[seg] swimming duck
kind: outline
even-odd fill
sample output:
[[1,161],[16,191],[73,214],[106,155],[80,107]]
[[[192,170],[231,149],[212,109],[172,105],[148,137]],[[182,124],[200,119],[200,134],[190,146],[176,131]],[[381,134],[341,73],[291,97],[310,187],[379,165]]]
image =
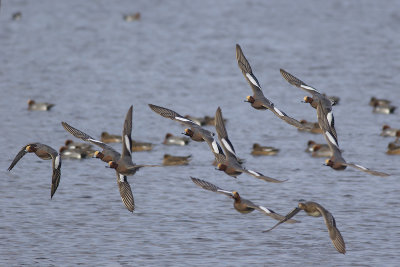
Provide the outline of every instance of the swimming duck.
[[390,100],[384,99],[379,99],[375,97],[371,97],[369,104],[370,106],[381,105],[388,105],[392,102]]
[[132,152],[147,151],[151,151],[153,148],[153,144],[151,143],[145,142],[141,142],[132,140]]
[[166,166],[183,165],[188,165],[191,158],[191,155],[187,156],[173,156],[169,154],[165,154],[163,158],[163,165]]
[[335,219],[331,213],[318,203],[309,201],[311,202],[300,202],[296,208],[286,215],[284,219],[279,222],[274,226],[263,232],[268,232],[275,228],[282,223],[286,221],[296,215],[299,211],[304,210],[309,216],[318,217],[323,217],[329,233],[330,238],[334,246],[338,252],[344,254],[346,253],[345,244],[342,236],[340,232],[336,226],[336,222]]
[[249,102],[254,109],[260,110],[264,110],[268,109],[281,119],[287,123],[298,128],[304,128],[304,126],[298,121],[290,117],[285,113],[281,110],[276,107],[270,100],[265,97],[261,89],[261,87],[257,79],[254,75],[251,67],[248,61],[244,55],[240,46],[236,43],[236,57],[239,67],[250,86],[253,92],[253,96],[247,96],[245,102]]
[[[213,184],[203,180],[191,176],[192,181],[197,185],[202,188],[210,191],[223,194],[233,199],[234,201],[233,205],[235,209],[242,214],[246,214],[251,212],[257,210],[261,212],[266,215],[267,215],[276,220],[281,221],[285,219],[285,216],[278,214],[272,210],[262,206],[255,204],[249,200],[242,198],[237,191],[228,191],[224,190]],[[289,219],[284,222],[291,223],[296,223],[300,221]]]
[[382,105],[377,104],[379,103],[375,103],[375,105],[373,107],[373,111],[374,113],[387,114],[393,114],[396,109],[396,107],[392,105],[388,104]]
[[261,146],[260,144],[256,143],[254,143],[252,149],[251,154],[256,156],[265,155],[265,156],[276,155],[279,151],[279,149],[273,147],[267,146]]
[[12,162],[7,171],[11,171],[21,158],[27,153],[34,153],[40,158],[44,160],[52,160],[52,176],[51,195],[51,199],[56,191],[59,185],[61,176],[61,158],[57,151],[49,146],[44,144],[38,143],[32,143],[23,147],[18,153]]
[[388,144],[388,148],[386,152],[389,155],[396,155],[400,154],[400,143],[392,142]]
[[55,104],[47,103],[41,103],[35,102],[35,101],[30,99],[29,101],[28,99],[28,110],[37,111],[49,111],[54,105]]
[[164,139],[163,144],[168,145],[174,145],[183,146],[188,144],[189,143],[189,139],[188,138],[175,136],[170,133],[167,133]]
[[123,15],[123,19],[128,22],[136,21],[141,19],[141,15],[140,12],[135,12],[137,13]]
[[384,124],[386,125],[383,125],[381,134],[379,135],[386,137],[390,136],[391,137],[395,137],[397,132],[400,131],[400,129],[393,128],[388,125]]
[[88,157],[87,153],[83,150],[79,148],[70,148],[66,146],[62,146],[59,150],[59,154],[60,154],[62,159],[83,159]]
[[[22,17],[22,13],[20,12],[16,12],[12,14],[12,20],[20,20]],[[0,4],[1,6],[1,2],[0,0]]]
[[122,138],[121,135],[119,135],[109,134],[109,133],[105,131],[101,133],[101,142],[106,143],[120,143],[122,142]]

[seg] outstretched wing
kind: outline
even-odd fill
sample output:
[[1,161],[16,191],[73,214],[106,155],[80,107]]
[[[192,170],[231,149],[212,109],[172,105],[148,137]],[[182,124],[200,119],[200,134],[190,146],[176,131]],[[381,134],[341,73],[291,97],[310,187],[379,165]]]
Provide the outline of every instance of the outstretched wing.
[[13,168],[23,156],[27,153],[26,148],[29,145],[25,146],[18,152],[18,153],[12,162],[8,169],[8,171],[12,170]]
[[120,156],[118,152],[110,146],[102,142],[97,140],[85,133],[71,126],[67,123],[65,122],[61,122],[61,123],[64,128],[64,129],[77,138],[81,139],[81,140],[89,142],[98,146],[105,150],[112,151],[112,152],[114,155],[116,161]]
[[244,76],[251,87],[254,95],[263,95],[262,90],[261,92],[261,87],[257,79],[254,75],[252,71],[252,69],[248,61],[244,55],[241,48],[237,43],[236,46],[236,58],[238,62],[238,65]]
[[288,81],[291,84],[302,89],[307,92],[313,95],[313,97],[320,98],[322,95],[314,88],[308,85],[302,81],[291,74],[282,69],[280,69],[280,72],[284,79]]
[[193,121],[187,118],[186,118],[172,110],[162,107],[151,104],[148,104],[151,109],[155,112],[164,117],[167,118],[180,122],[190,127],[198,127],[198,125]]
[[382,172],[371,170],[365,167],[358,164],[350,163],[345,163],[344,165],[352,167],[367,173],[371,175],[377,176],[384,177],[390,176],[391,175],[383,172]]
[[50,147],[49,146],[47,150],[50,155],[51,155],[52,161],[52,177],[51,194],[51,198],[52,198],[56,191],[59,185],[61,176],[61,167],[62,163],[61,161],[61,157],[56,150],[55,150]]
[[301,209],[297,207],[295,208],[284,217],[284,219],[279,222],[275,225],[269,229],[262,232],[268,232],[272,230],[281,224],[287,221],[297,214]]
[[121,198],[122,201],[126,207],[130,212],[133,212],[135,208],[134,200],[132,192],[130,185],[127,180],[127,177],[123,175],[116,172],[117,177],[117,181]]
[[293,126],[302,130],[311,130],[311,127],[305,126],[295,119],[289,116],[284,112],[276,107],[276,106],[268,104],[268,102],[265,102],[263,105],[270,110],[277,116],[281,119],[285,121],[287,123]]
[[122,134],[122,157],[126,157],[131,158],[132,142],[131,136],[132,128],[132,114],[133,106],[130,106],[125,118],[123,131]]
[[221,193],[227,196],[232,197],[234,197],[233,196],[232,192],[224,190],[213,184],[203,180],[197,178],[191,177],[192,181],[197,185],[206,190],[213,191],[211,192]]
[[264,181],[268,182],[277,183],[281,183],[287,181],[287,179],[285,180],[279,180],[269,177],[266,176],[261,173],[252,170],[246,169],[239,169],[237,170],[248,174],[258,179],[264,180]]
[[[278,214],[272,210],[262,206],[257,205],[250,201],[242,199],[242,202],[245,201],[245,204],[250,207],[255,209],[271,217],[276,220],[281,221],[285,219],[285,216]],[[290,223],[295,223],[299,222],[299,221],[291,219],[289,219],[285,222]]]
[[237,160],[235,150],[228,136],[223,119],[221,109],[222,108],[218,107],[215,117],[215,125],[219,140],[220,140],[223,149],[226,156],[234,159]]
[[345,243],[341,234],[339,230],[337,229],[335,220],[332,214],[320,205],[316,203],[317,204],[316,206],[319,211],[322,215],[324,219],[326,226],[327,226],[330,238],[331,239],[334,246],[337,250],[339,252],[343,254],[345,254],[346,250],[345,249]]

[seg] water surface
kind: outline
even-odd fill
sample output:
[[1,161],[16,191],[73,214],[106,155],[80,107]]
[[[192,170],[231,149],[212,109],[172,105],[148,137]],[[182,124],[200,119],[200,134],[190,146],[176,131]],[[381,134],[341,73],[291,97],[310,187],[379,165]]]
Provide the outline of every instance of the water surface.
[[[0,265],[70,266],[79,264],[102,266],[189,266],[300,265],[349,266],[397,266],[400,243],[399,157],[384,154],[389,139],[378,136],[384,123],[400,128],[399,112],[389,116],[373,114],[368,103],[371,96],[390,98],[396,106],[400,105],[400,40],[398,36],[400,2],[387,0],[384,5],[377,1],[220,1],[16,1],[3,1],[0,13],[0,89],[2,94],[0,119],[3,131],[0,141],[4,154],[1,162],[0,197]],[[6,169],[21,147],[31,142],[42,142],[58,149],[69,136],[59,122],[65,121],[97,138],[102,131],[120,134],[125,114],[130,105],[134,106],[132,135],[134,139],[156,143],[153,151],[133,154],[135,163],[161,163],[163,154],[192,155],[190,166],[143,169],[130,179],[137,209],[130,215],[121,202],[113,171],[105,168],[99,160],[63,161],[61,186],[50,201],[51,164],[27,154],[10,173]],[[300,132],[277,118],[271,112],[254,110],[242,100],[252,92],[240,71],[235,58],[235,43],[240,44],[267,96],[281,109],[296,118],[316,121],[316,111],[300,102],[305,93],[289,84],[278,73],[282,67],[326,94],[341,96],[340,104],[334,108],[339,142],[346,160],[393,174],[386,179],[351,170],[337,172],[322,165],[323,159],[312,158],[303,151],[309,138],[324,143],[323,137]],[[219,105],[228,121],[227,130],[239,156],[246,159],[246,166],[278,179],[290,179],[285,183],[272,185],[243,174],[236,180],[214,170],[208,145],[194,142],[185,147],[167,147],[160,144],[166,132],[178,134],[184,129],[177,123],[160,117],[148,108],[148,103],[169,107],[182,114],[213,115]],[[257,212],[244,215],[233,210],[231,199],[201,189],[192,183],[189,176],[207,180],[227,190],[237,190],[245,198],[283,214],[289,211],[302,199],[317,201],[332,213],[346,242],[347,255],[340,255],[332,246],[323,219],[308,217],[302,212],[296,217],[303,222],[297,225],[283,225],[267,235],[260,232],[276,222]],[[254,157],[249,154],[254,142],[279,148],[279,155],[272,157]],[[28,112],[25,102],[30,98],[57,104],[51,112]],[[122,19],[122,14],[141,11],[142,20],[128,23]],[[11,21],[12,12],[22,11],[22,20]]]

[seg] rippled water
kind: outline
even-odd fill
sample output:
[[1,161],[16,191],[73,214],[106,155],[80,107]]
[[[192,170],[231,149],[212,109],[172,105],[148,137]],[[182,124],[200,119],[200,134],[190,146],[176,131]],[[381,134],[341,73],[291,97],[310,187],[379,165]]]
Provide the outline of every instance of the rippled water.
[[[399,157],[384,154],[389,139],[378,136],[384,123],[400,128],[399,112],[389,116],[373,114],[368,103],[370,96],[391,98],[396,106],[400,106],[400,40],[398,36],[400,3],[396,1],[226,1],[16,1],[3,1],[0,14],[0,88],[2,96],[0,118],[3,131],[0,140],[4,155],[1,163],[2,175],[0,182],[0,265],[70,265],[123,266],[133,265],[180,266],[196,265],[233,266],[255,265],[398,266],[400,241]],[[63,161],[61,186],[50,201],[50,163],[27,154],[10,173],[6,169],[21,147],[31,142],[42,142],[57,148],[70,136],[59,124],[64,120],[96,137],[104,130],[114,133],[121,132],[124,116],[131,103],[134,107],[132,138],[155,143],[154,151],[133,154],[135,163],[161,163],[163,154],[192,155],[193,159],[189,166],[143,169],[130,179],[137,208],[131,215],[121,202],[113,171],[105,168],[99,160]],[[387,178],[374,177],[350,169],[340,173],[322,165],[323,159],[312,158],[303,151],[309,138],[323,142],[323,137],[300,132],[276,118],[271,112],[253,110],[244,100],[251,91],[236,63],[235,43],[240,44],[267,96],[280,108],[296,118],[316,121],[315,110],[299,102],[305,94],[282,79],[278,68],[283,68],[327,94],[341,96],[340,104],[334,108],[338,135],[345,159],[393,174]],[[219,105],[228,121],[227,129],[239,156],[246,159],[245,165],[275,178],[290,180],[282,184],[270,184],[243,174],[236,180],[214,170],[208,145],[193,142],[187,147],[166,147],[161,144],[165,132],[181,133],[183,128],[177,123],[160,117],[148,108],[148,103],[169,107],[182,114],[213,115]],[[192,183],[189,175],[210,181],[227,190],[237,190],[245,198],[283,214],[293,209],[299,199],[318,201],[332,213],[346,242],[347,253],[344,257],[333,248],[322,219],[309,217],[302,213],[296,216],[303,223],[296,225],[284,225],[266,235],[260,232],[276,222],[258,212],[243,215],[233,210],[231,199],[201,189]],[[254,157],[249,154],[254,142],[281,148],[275,157]],[[57,104],[51,112],[30,112],[25,109],[28,98]],[[122,19],[122,14],[140,11],[142,20],[129,23]],[[12,13],[22,11],[22,20],[11,21]]]

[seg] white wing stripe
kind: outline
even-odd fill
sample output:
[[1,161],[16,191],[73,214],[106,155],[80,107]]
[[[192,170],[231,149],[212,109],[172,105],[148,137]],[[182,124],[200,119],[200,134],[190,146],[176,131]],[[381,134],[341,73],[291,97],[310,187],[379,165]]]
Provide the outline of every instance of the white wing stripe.
[[315,88],[305,85],[301,84],[303,85],[300,85],[300,87],[306,89],[306,90],[310,90],[318,92]]
[[257,176],[262,176],[260,174],[254,171],[250,170],[247,171]]
[[220,152],[217,144],[215,140],[214,141],[213,139],[212,146],[214,153],[219,153]]
[[232,154],[236,155],[232,148],[227,141],[223,138],[221,140],[224,145]]
[[338,145],[332,135],[327,131],[325,133],[331,143],[335,145],[337,148],[338,146]]
[[280,116],[284,116],[284,115],[278,108],[274,107],[274,109]]
[[127,135],[124,136],[125,145],[128,151],[131,152],[131,146],[130,141]]
[[181,121],[192,122],[194,122],[190,120],[182,117],[176,117],[174,118]]
[[99,144],[104,144],[104,143],[98,140],[93,139],[90,138],[86,140],[88,141]]
[[358,168],[365,170],[369,170],[367,168],[357,164],[353,164],[358,167],[360,167]]
[[60,155],[57,155],[55,159],[55,169],[58,169],[60,164]]
[[327,119],[330,126],[332,126],[333,116],[332,112],[329,112],[327,115]]
[[217,192],[225,193],[228,194],[232,194],[232,192],[220,189],[218,189]]
[[269,214],[270,213],[272,213],[270,210],[262,206],[260,206],[258,207],[264,211]]
[[257,82],[252,76],[251,74],[247,73],[246,72],[246,76],[250,81],[251,83],[260,88],[259,84]]

